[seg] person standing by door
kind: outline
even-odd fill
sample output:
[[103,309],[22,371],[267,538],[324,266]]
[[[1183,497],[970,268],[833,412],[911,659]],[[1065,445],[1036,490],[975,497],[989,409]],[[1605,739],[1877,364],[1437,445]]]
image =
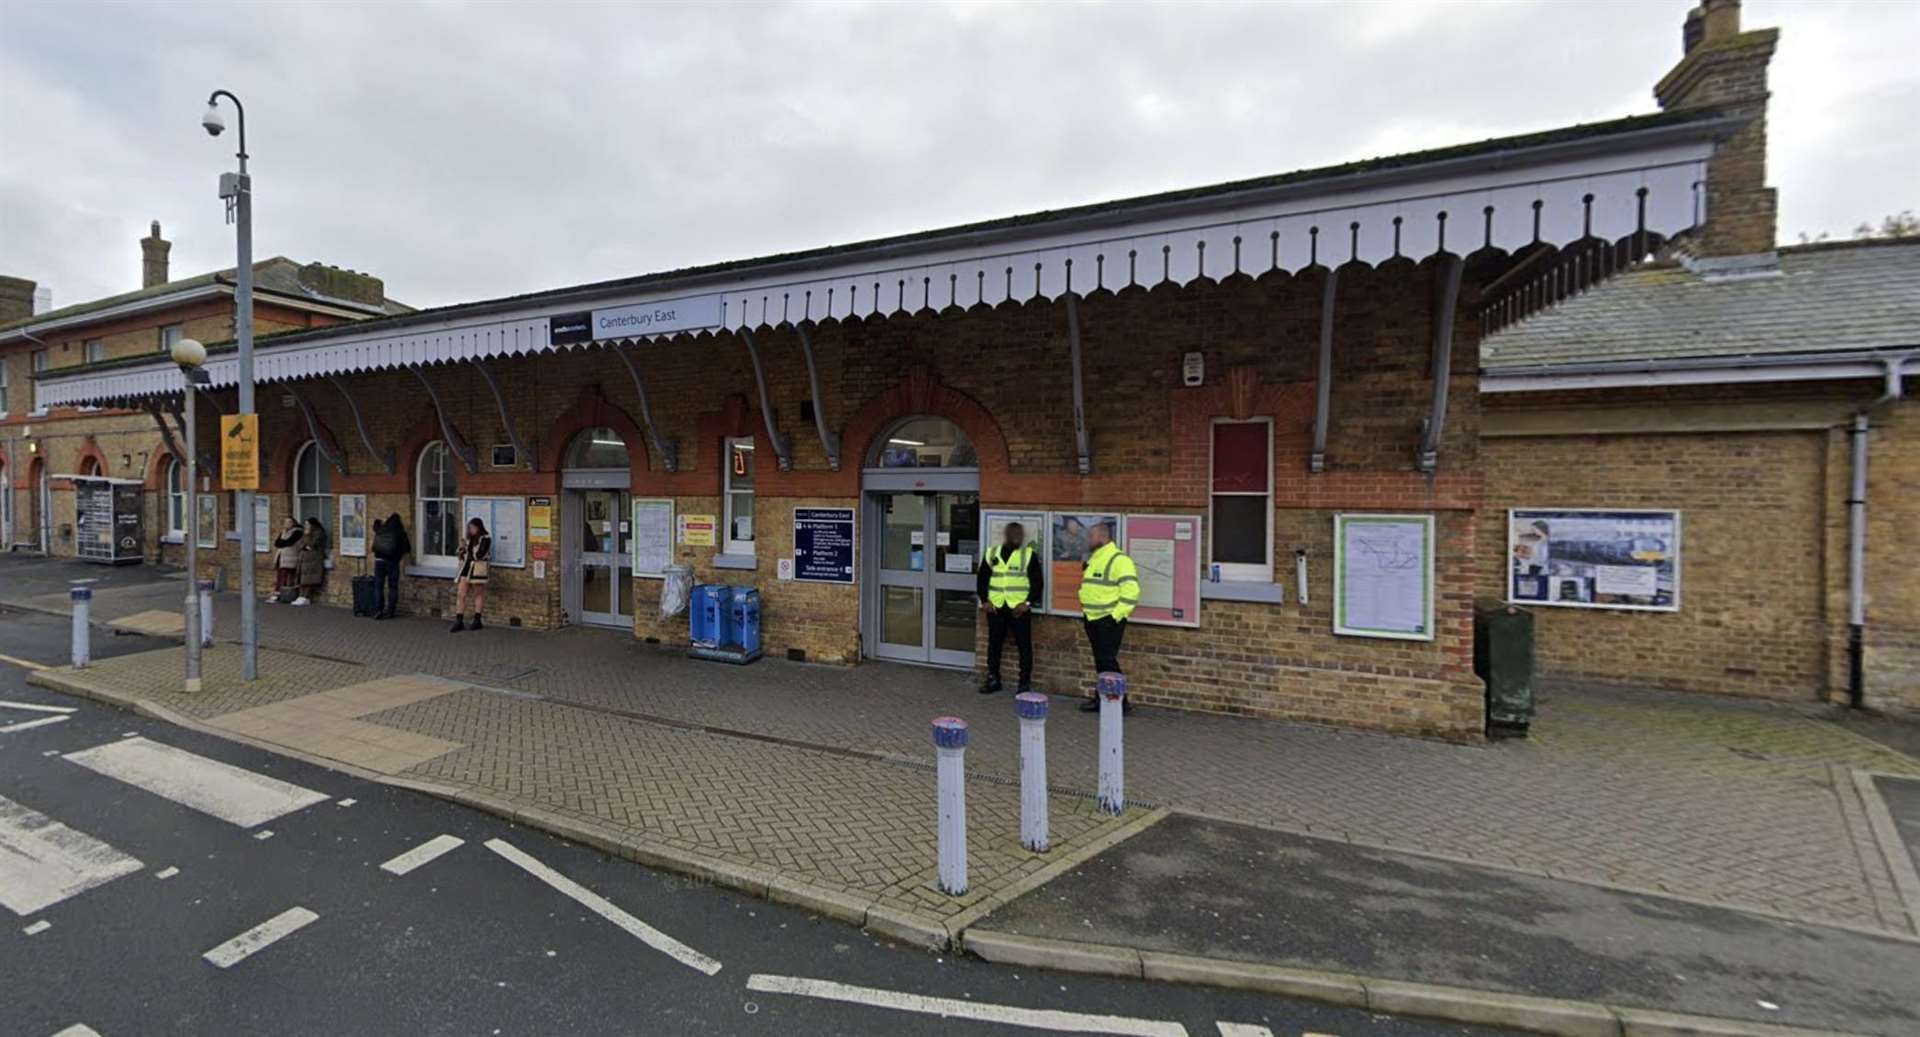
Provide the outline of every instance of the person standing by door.
[[[1079,595],[1087,636],[1091,647],[1096,675],[1105,672],[1122,673],[1118,657],[1128,618],[1139,602],[1139,582],[1135,563],[1113,543],[1111,526],[1104,522],[1093,525],[1088,531],[1089,543],[1093,549],[1084,566]],[[1083,712],[1098,712],[1099,704],[1097,690],[1080,706]],[[1124,708],[1130,712],[1130,703],[1124,703]]]
[[456,616],[450,632],[460,632],[469,628],[465,625],[464,616],[467,599],[471,594],[474,605],[473,623],[470,629],[478,630],[483,628],[482,614],[488,581],[491,539],[484,523],[479,517],[468,519],[464,539],[458,549],[457,555],[460,565],[456,579]]
[[1031,607],[1042,600],[1042,563],[1032,547],[1024,543],[1024,528],[1019,522],[1009,522],[1005,528],[1003,542],[988,549],[977,572],[976,592],[989,624],[988,677],[979,690],[983,695],[1002,691],[1001,664],[1005,642],[1011,633],[1019,654],[1019,693],[1032,691]]

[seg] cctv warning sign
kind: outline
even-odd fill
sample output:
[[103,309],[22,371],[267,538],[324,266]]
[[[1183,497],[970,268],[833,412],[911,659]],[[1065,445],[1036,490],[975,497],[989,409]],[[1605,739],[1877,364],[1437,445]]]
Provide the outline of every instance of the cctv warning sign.
[[221,479],[226,489],[259,489],[258,438],[258,416],[254,414],[222,415],[220,421]]

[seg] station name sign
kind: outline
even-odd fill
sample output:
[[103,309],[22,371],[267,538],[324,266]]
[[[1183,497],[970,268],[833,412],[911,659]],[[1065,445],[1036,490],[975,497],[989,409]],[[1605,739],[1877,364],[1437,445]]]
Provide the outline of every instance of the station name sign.
[[550,342],[556,345],[574,344],[600,340],[662,335],[718,327],[722,321],[721,298],[717,295],[704,295],[559,315],[550,318]]

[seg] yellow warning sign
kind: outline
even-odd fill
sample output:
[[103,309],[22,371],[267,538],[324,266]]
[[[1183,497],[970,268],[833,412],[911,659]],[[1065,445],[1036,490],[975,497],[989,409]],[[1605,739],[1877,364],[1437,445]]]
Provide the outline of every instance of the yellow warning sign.
[[259,489],[258,438],[258,416],[254,414],[239,415],[222,415],[220,421],[220,434],[221,479],[226,489]]

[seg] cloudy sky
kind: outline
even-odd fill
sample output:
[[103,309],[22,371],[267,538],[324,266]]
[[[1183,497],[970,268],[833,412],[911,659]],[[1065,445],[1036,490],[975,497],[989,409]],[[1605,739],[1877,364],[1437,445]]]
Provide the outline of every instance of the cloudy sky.
[[[51,285],[56,307],[139,287],[138,240],[152,218],[163,222],[177,277],[231,264],[232,237],[215,194],[217,174],[231,165],[232,134],[213,142],[197,126],[208,91],[228,87],[247,103],[256,192],[256,251],[377,272],[395,299],[428,306],[794,249],[1652,111],[1651,86],[1676,59],[1687,1],[935,5],[345,4],[113,4],[0,0],[0,271]],[[1784,30],[1772,77],[1771,180],[1780,189],[1783,242],[1920,206],[1920,71],[1920,3],[1747,0],[1745,22]]]

